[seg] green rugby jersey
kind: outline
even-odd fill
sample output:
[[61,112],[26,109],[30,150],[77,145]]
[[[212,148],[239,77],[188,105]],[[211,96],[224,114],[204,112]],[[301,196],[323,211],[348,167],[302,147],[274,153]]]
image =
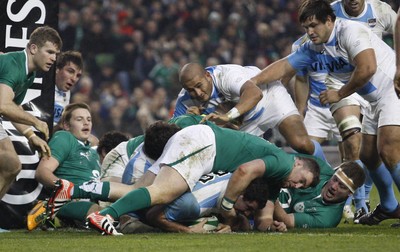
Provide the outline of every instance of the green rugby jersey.
[[68,131],[59,131],[54,134],[49,143],[53,157],[59,161],[59,167],[54,172],[55,175],[60,178],[69,180],[75,184],[81,184],[88,181],[99,178],[100,174],[100,166],[98,154],[95,149],[91,148],[90,143],[85,144],[81,141],[77,139]]
[[327,164],[319,163],[321,170],[320,182],[316,187],[304,189],[292,189],[294,188],[280,190],[279,199],[284,210],[288,213],[293,213],[294,217],[295,227],[302,228],[325,228],[336,227],[340,222],[345,201],[335,204],[325,203],[322,198],[321,191],[323,187],[334,174],[334,170]]
[[26,56],[25,51],[19,51],[15,52],[12,52],[0,55],[0,83],[6,84],[12,88],[15,95],[13,100],[16,104],[20,105],[25,97],[28,88],[32,86],[34,79],[36,75],[36,71],[28,75],[27,74],[27,60]]

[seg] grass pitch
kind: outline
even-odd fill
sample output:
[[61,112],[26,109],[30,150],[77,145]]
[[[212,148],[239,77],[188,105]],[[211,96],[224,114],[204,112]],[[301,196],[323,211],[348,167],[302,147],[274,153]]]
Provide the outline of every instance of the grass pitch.
[[[303,229],[291,230],[287,233],[257,233],[205,234],[177,234],[167,233],[126,235],[122,236],[101,236],[98,232],[91,230],[80,230],[68,228],[49,231],[36,230],[31,232],[24,230],[12,230],[8,233],[0,233],[0,251],[110,251],[141,251],[145,252],[162,251],[205,251],[209,252],[220,251],[300,251],[304,252],[313,251],[345,251],[364,252],[371,251],[378,252],[382,251],[389,252],[400,251],[400,228],[391,228],[390,224],[398,222],[398,220],[387,220],[375,227],[341,223],[338,228],[330,229]],[[371,206],[375,207],[378,201],[375,188],[371,195]]]

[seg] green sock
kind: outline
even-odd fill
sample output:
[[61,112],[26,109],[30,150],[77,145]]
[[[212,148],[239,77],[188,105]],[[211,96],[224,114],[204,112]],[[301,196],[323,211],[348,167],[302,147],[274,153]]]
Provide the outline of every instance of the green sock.
[[151,206],[151,198],[149,193],[146,188],[142,187],[132,191],[128,193],[123,197],[118,200],[110,206],[100,211],[100,214],[103,215],[109,214],[116,219],[120,216],[124,214],[128,213],[145,208]]
[[91,199],[94,201],[100,200],[103,201],[108,201],[109,199],[110,187],[110,182],[106,181],[104,182],[94,181],[90,181],[84,183],[80,185],[75,185],[73,188],[72,198],[75,199],[80,198],[87,199]]
[[93,202],[83,201],[75,201],[67,204],[61,207],[59,212],[57,214],[58,217],[72,220],[85,221],[86,219],[87,214],[88,210],[95,204]]

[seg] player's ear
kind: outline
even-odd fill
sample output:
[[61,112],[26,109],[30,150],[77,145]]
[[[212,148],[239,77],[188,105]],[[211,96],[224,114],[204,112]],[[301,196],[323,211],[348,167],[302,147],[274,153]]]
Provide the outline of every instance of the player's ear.
[[38,46],[35,44],[29,44],[28,49],[31,54],[31,55],[35,55],[36,54],[38,50]]

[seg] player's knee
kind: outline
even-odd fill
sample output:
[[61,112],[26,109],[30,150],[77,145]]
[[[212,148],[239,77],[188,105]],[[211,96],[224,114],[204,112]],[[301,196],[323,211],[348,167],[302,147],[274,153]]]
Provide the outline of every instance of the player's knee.
[[388,169],[395,167],[400,160],[400,152],[396,149],[398,148],[393,148],[393,146],[387,145],[383,145],[379,150],[379,155],[381,159]]
[[309,154],[313,154],[314,150],[314,145],[310,138],[307,136],[298,136],[292,139],[291,138],[290,144],[292,148],[298,152],[303,153]]
[[360,132],[361,130],[361,126],[362,126],[357,116],[351,115],[352,116],[348,116],[338,123],[338,128],[344,142],[354,135]]
[[0,160],[7,160],[7,162],[2,162],[2,164],[0,164],[2,174],[6,177],[15,178],[21,170],[22,168],[22,166],[17,155],[13,155],[7,152],[5,152],[0,154]]

